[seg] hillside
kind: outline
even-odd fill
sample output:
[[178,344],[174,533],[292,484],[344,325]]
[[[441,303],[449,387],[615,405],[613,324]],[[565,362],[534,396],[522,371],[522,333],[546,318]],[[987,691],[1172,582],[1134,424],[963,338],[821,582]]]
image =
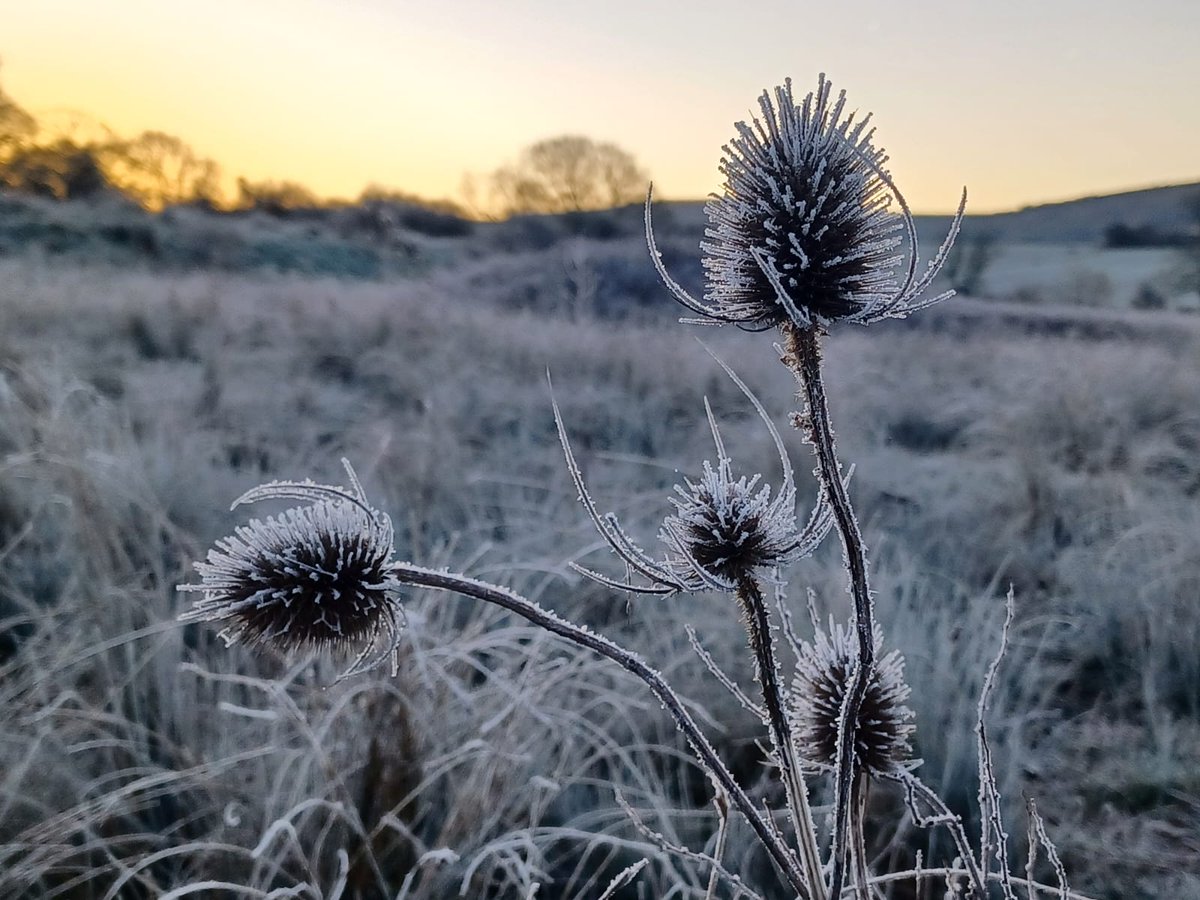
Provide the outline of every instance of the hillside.
[[[1116,223],[1137,227],[1152,226],[1162,233],[1185,232],[1196,227],[1195,217],[1188,212],[1187,201],[1200,192],[1200,182],[1188,184],[1159,187],[1027,207],[1012,212],[968,217],[963,232],[967,234],[987,232],[1002,241],[1061,243],[1101,243],[1106,228]],[[922,225],[933,231],[944,230],[950,219],[942,216],[919,216]]]

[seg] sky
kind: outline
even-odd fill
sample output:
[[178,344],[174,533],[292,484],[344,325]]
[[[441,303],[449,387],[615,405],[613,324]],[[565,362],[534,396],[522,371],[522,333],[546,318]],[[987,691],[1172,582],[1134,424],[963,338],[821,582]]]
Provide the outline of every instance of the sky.
[[760,92],[791,76],[803,95],[824,71],[857,109],[874,112],[878,141],[891,155],[890,170],[916,212],[948,212],[965,184],[975,213],[1163,184],[1200,181],[1200,4],[1192,0],[955,0],[846,0],[841,3],[775,0],[439,0],[0,0],[0,86],[36,116],[80,109],[128,136],[150,128],[176,134],[231,173],[257,180],[295,180],[328,197],[355,197],[370,182],[426,196],[459,199],[464,174],[486,175],[538,139],[572,132],[615,143],[634,154],[664,199],[699,199],[720,187],[717,165],[735,122],[752,116]]

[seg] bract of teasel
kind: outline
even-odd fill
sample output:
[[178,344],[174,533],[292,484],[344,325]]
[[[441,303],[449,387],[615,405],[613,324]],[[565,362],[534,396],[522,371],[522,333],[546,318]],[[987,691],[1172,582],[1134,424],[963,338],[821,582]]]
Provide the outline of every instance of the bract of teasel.
[[646,235],[653,263],[673,296],[699,317],[685,320],[697,324],[733,324],[748,330],[763,330],[790,322],[804,330],[843,321],[865,324],[888,318],[898,318],[952,296],[954,291],[925,296],[957,236],[965,209],[966,189],[946,237],[924,272],[918,276],[919,246],[912,211],[885,167],[888,156],[874,145],[870,114],[856,121],[856,113],[846,111],[845,92],[833,99],[831,82],[821,75],[816,90],[796,104],[790,80],[759,98],[760,117],[736,124],[737,135],[725,146],[719,169],[725,180],[721,193],[711,195],[704,208],[709,222],[701,248],[707,288],[703,300],[696,299],[671,277],[658,253],[652,222],[652,192],[646,202]]
[[343,460],[352,488],[304,482],[277,481],[252,489],[234,502],[233,507],[270,499],[310,500],[310,505],[291,508],[276,516],[238,526],[232,535],[217,541],[203,562],[193,563],[201,583],[180,585],[178,590],[203,594],[178,619],[183,622],[213,621],[226,623],[221,635],[228,645],[239,642],[254,646],[268,646],[286,652],[301,650],[351,650],[357,653],[341,678],[367,671],[390,659],[394,673],[403,612],[399,602],[399,584],[389,571],[394,551],[391,518],[368,504],[363,488],[349,463]]

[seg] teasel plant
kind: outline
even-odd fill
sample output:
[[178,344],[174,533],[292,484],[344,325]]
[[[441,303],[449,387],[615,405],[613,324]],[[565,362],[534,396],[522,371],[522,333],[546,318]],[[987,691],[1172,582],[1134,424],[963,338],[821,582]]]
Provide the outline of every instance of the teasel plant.
[[[200,581],[180,587],[201,595],[182,620],[222,622],[225,640],[286,651],[335,649],[352,657],[344,678],[395,659],[404,622],[403,597],[410,588],[432,589],[490,603],[620,666],[643,683],[668,713],[714,787],[720,826],[713,854],[691,851],[654,833],[626,806],[634,824],[653,844],[710,870],[709,900],[722,882],[735,897],[761,897],[720,859],[729,816],[743,818],[789,891],[799,900],[873,900],[892,883],[943,881],[948,899],[989,900],[993,884],[1006,900],[1042,896],[1076,899],[1036,806],[1028,803],[1030,858],[1023,878],[1010,872],[1008,844],[985,721],[1014,612],[1011,590],[999,652],[986,673],[977,710],[980,839],[973,848],[962,819],[916,776],[911,744],[914,725],[899,652],[888,650],[874,613],[866,547],[848,495],[851,471],[839,463],[822,376],[821,338],[842,323],[868,324],[908,315],[951,296],[929,292],[963,221],[965,191],[946,238],[922,272],[912,212],[886,169],[887,155],[875,146],[869,117],[858,118],[822,74],[815,91],[797,102],[790,81],[759,98],[760,116],[737,126],[719,167],[726,184],[705,206],[709,224],[701,249],[707,292],[695,299],[666,271],[655,242],[650,194],[644,219],[651,258],[670,293],[692,313],[685,322],[735,326],[750,331],[779,330],[776,351],[797,382],[801,407],[790,419],[814,452],[818,493],[804,525],[799,524],[794,473],[782,436],[757,398],[731,368],[720,362],[764,423],[780,459],[780,481],[774,490],[758,476],[736,475],[716,418],[705,400],[716,458],[677,486],[657,535],[659,551],[647,553],[612,513],[601,513],[584,480],[556,401],[551,402],[568,473],[586,515],[625,572],[616,576],[576,563],[576,572],[614,591],[655,596],[712,592],[731,596],[746,632],[759,697],[750,698],[715,662],[688,628],[688,638],[711,674],[765,725],[770,756],[785,795],[792,839],[736,779],[682,698],[653,664],[642,656],[500,584],[394,559],[391,521],[371,505],[348,462],[349,487],[277,481],[246,493],[237,504],[285,498],[310,504],[239,528],[195,565]],[[958,856],[948,865],[897,872],[870,872],[864,826],[868,787],[877,782],[898,785],[914,824],[949,829]],[[811,641],[798,637],[786,601],[786,572],[837,529],[854,613],[849,625],[821,624],[810,590]],[[829,829],[818,829],[808,781],[829,777],[833,796]],[[1044,847],[1058,879],[1055,888],[1034,882],[1034,853]],[[640,864],[619,873],[601,896],[610,897],[639,875]],[[790,682],[782,673],[779,631],[796,663]]]

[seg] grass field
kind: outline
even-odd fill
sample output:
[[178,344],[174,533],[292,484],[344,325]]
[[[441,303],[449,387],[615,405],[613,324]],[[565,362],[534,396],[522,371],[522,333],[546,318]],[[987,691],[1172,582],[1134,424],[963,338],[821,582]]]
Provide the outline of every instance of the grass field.
[[[701,875],[646,844],[613,798],[614,783],[654,830],[697,848],[713,835],[708,786],[657,703],[617,670],[491,609],[433,594],[408,597],[409,629],[396,679],[379,672],[328,688],[338,661],[227,650],[210,629],[175,625],[191,563],[243,518],[228,505],[247,488],[276,477],[338,481],[344,455],[397,526],[397,556],[502,581],[656,659],[758,796],[773,789],[760,764],[759,724],[708,676],[683,633],[688,622],[727,671],[750,682],[735,610],[715,595],[629,601],[578,578],[565,565],[576,557],[612,571],[575,498],[555,435],[546,370],[596,498],[650,543],[675,482],[713,454],[702,403],[709,397],[740,468],[778,478],[772,443],[751,409],[662,297],[655,306],[632,244],[492,256],[402,280],[337,281],[295,276],[132,271],[31,257],[0,260],[0,889],[2,897],[449,897],[595,897],[613,874],[645,855],[652,862],[628,897],[704,897]],[[990,721],[1016,857],[1024,842],[1023,796],[1036,797],[1076,888],[1100,898],[1200,898],[1200,411],[1200,320],[1174,311],[1120,312],[1118,328],[1048,327],[1036,322],[1088,320],[1046,285],[1041,318],[969,316],[949,305],[916,322],[837,331],[827,344],[828,386],[843,458],[858,465],[851,490],[871,548],[879,616],[907,659],[922,776],[968,818],[975,816],[975,707],[983,671],[996,648],[1008,584],[1017,592],[1017,626]],[[761,337],[713,329],[698,334],[753,387],[777,421],[794,408],[793,385]],[[948,844],[908,824],[897,796],[875,794],[871,844],[881,860],[947,860]],[[808,586],[831,613],[846,615],[844,575],[834,540],[792,572],[789,599],[801,611]],[[726,861],[771,897],[766,862],[735,827]],[[603,297],[645,290],[640,316],[612,318]],[[810,468],[805,445],[786,435],[799,472]]]

